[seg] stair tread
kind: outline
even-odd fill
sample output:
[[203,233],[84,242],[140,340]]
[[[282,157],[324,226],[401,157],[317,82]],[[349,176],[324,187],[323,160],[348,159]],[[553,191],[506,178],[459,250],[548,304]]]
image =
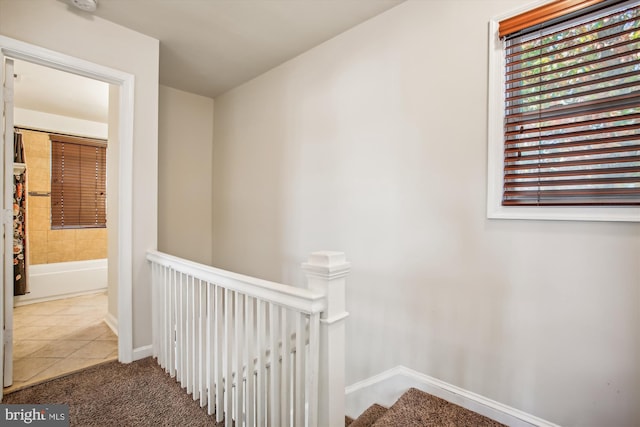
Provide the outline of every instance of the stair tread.
[[[406,392],[378,419],[370,426],[375,427],[396,427],[400,424],[404,427],[417,427],[454,426],[495,427],[505,427],[504,425],[479,414],[414,388],[411,388]],[[352,423],[350,427],[358,427]]]
[[370,427],[381,417],[387,412],[387,408],[384,407],[378,404],[373,404],[368,408],[355,420],[348,427]]

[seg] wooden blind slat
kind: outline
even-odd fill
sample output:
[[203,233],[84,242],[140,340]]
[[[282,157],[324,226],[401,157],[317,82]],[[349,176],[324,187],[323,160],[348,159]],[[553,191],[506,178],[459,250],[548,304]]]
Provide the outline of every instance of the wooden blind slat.
[[[628,188],[606,189],[596,188],[598,189],[585,189],[563,190],[546,190],[543,195],[545,197],[551,199],[551,198],[580,197],[590,196],[611,198],[611,196],[619,196],[640,195],[640,188]],[[519,197],[528,198],[540,196],[542,192],[534,190],[535,191],[506,191],[505,194],[508,198],[514,198]]]
[[[640,156],[627,156],[609,160],[605,159],[587,159],[567,161],[563,162],[561,166],[557,163],[540,163],[535,165],[535,168],[541,169],[550,168],[558,168],[559,166],[566,167],[582,166],[605,165],[610,165],[608,164],[618,165],[624,163],[636,163],[640,162]],[[512,164],[508,164],[503,168],[507,171],[526,170],[530,170],[534,168],[530,165]]]
[[505,115],[505,119],[509,120],[509,125],[532,119],[545,120],[556,119],[561,117],[565,118],[574,117],[583,117],[588,113],[607,111],[618,111],[627,108],[637,108],[640,100],[640,90],[635,91],[627,94],[589,101],[583,102],[577,104],[573,103],[544,109],[544,111],[523,112],[516,112]]
[[609,206],[614,203],[619,206],[632,206],[636,204],[631,200],[614,199],[610,200],[603,198],[596,200],[592,198],[586,198],[582,199],[566,199],[558,201],[553,200],[551,201],[546,201],[542,200],[540,201],[528,200],[524,201],[516,200],[505,200],[502,205],[509,206],[568,206],[572,207],[587,206]]
[[640,178],[628,177],[608,177],[604,178],[595,178],[577,179],[557,180],[519,181],[509,182],[507,189],[513,189],[521,187],[530,187],[545,186],[549,187],[570,186],[607,185],[630,183],[636,183],[640,182]]
[[[640,136],[634,134],[630,135],[610,136],[609,134],[613,132],[622,132],[640,129],[640,123],[633,124],[592,129],[582,131],[561,133],[561,134],[539,135],[514,139],[508,139],[505,143],[505,152],[523,152],[551,148],[555,149],[577,147],[588,145],[629,141],[640,139]],[[606,137],[589,139],[581,137],[598,135],[605,133]],[[532,141],[540,143],[536,145],[531,145]],[[564,142],[557,142],[561,140]]]
[[[600,125],[609,124],[610,122],[629,121],[634,121],[640,119],[640,113],[633,113],[635,114],[630,114],[614,116],[607,116],[595,119],[582,120],[566,123],[556,124],[552,122],[547,124],[541,125],[537,127],[526,127],[521,124],[517,127],[509,126],[505,133],[507,141],[505,142],[508,144],[512,136],[535,133],[543,134],[551,131],[565,129],[570,129],[580,127],[592,127],[595,125]],[[614,126],[610,126],[605,129],[610,129]]]
[[[522,179],[533,178],[543,180],[551,178],[559,177],[582,176],[575,169],[569,170],[560,170],[552,169],[550,170],[546,170],[529,173],[524,172],[512,173],[506,173],[504,177],[505,181],[512,181],[518,179]],[[630,174],[640,174],[640,166],[632,166],[630,167],[612,167],[596,169],[592,168],[583,173],[591,176],[596,175],[607,175]]]

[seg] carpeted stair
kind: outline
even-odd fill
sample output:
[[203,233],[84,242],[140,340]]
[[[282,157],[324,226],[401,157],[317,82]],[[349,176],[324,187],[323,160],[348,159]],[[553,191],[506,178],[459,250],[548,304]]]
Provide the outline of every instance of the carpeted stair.
[[459,427],[463,426],[474,427],[505,427],[504,425],[479,414],[414,388],[411,388],[406,392],[388,409],[376,404],[373,405],[363,412],[357,419],[353,420],[347,417],[345,421],[345,426],[352,427],[439,427],[444,426]]

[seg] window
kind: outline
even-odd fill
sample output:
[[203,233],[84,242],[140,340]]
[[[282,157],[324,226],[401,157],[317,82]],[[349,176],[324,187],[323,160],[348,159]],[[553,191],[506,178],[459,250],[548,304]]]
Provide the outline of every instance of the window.
[[[489,217],[508,217],[564,219],[601,219],[640,220],[640,144],[640,7],[637,1],[563,0],[546,4],[542,6],[493,23],[496,32],[491,71],[495,83],[489,87],[493,96],[500,87],[499,104],[494,103],[490,116],[490,174],[498,172],[490,181]],[[500,112],[498,132],[496,109]],[[495,78],[496,72],[500,75],[499,87]]]
[[95,228],[106,227],[106,142],[101,140],[65,136],[52,134],[50,136],[51,144],[51,229],[80,228]]

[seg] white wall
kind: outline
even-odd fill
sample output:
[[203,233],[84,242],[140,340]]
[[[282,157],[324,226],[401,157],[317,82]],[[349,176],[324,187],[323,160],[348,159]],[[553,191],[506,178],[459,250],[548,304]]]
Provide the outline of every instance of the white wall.
[[212,264],[212,167],[213,112],[214,108],[213,99],[178,90],[160,85],[159,132],[159,171],[158,228],[158,246],[159,250],[184,258],[206,264]]
[[489,19],[527,2],[510,1],[409,1],[341,35],[215,100],[213,165],[214,265],[265,278],[301,284],[299,265],[313,249],[344,250],[354,267],[348,281],[347,380],[348,385],[400,364],[548,420],[565,426],[640,425],[640,224],[614,223],[486,220],[487,39]]
[[0,0],[0,34],[78,58],[135,75],[135,89],[133,167],[133,230],[132,241],[133,261],[133,348],[145,346],[151,343],[150,313],[149,296],[150,270],[145,259],[146,249],[157,248],[157,166],[158,120],[158,75],[159,41],[93,16],[74,11],[64,2],[41,0],[22,1]]
[[55,114],[14,107],[14,125],[26,127],[32,129],[46,131],[52,131],[80,136],[108,139],[108,124]]

